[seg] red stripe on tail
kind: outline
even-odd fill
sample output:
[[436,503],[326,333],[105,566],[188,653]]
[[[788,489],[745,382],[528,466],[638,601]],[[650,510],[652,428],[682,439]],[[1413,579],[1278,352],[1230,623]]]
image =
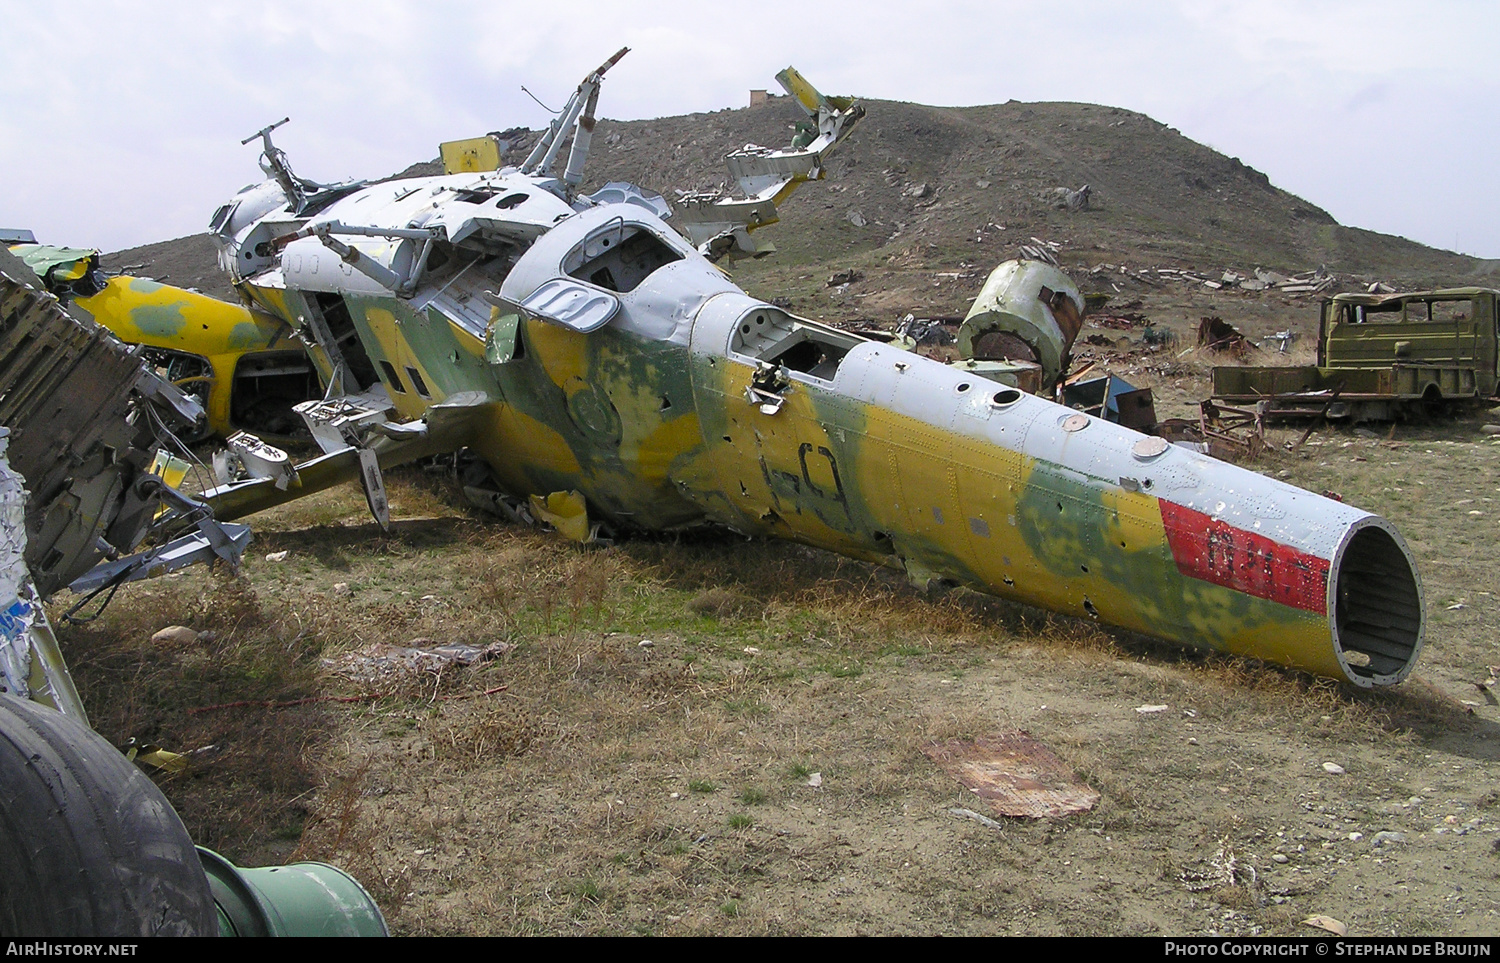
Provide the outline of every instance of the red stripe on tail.
[[1200,512],[1161,499],[1159,503],[1167,537],[1176,564],[1181,574],[1296,608],[1319,613],[1326,612],[1329,561],[1218,520]]

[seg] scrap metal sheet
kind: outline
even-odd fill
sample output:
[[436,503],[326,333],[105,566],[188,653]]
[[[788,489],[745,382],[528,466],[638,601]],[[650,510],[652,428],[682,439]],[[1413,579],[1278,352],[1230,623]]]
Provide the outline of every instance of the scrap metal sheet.
[[1099,793],[1087,786],[1048,748],[1022,730],[969,741],[957,740],[930,743],[923,751],[966,787],[989,802],[995,813],[1004,816],[1036,818],[1060,817],[1090,810],[1100,798]]

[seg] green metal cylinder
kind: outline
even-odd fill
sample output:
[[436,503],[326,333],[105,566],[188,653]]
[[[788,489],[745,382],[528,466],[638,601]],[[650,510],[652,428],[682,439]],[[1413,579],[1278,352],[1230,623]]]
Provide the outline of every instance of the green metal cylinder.
[[218,910],[219,936],[282,936],[303,937],[326,936],[389,936],[388,928],[376,903],[354,878],[336,867],[324,863],[304,862],[286,866],[246,869],[237,867],[220,855],[201,846],[197,848]]

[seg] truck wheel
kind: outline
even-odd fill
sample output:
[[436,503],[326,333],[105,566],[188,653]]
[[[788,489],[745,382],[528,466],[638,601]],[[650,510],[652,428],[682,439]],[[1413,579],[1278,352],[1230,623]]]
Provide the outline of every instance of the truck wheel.
[[200,860],[183,824],[155,784],[103,737],[79,722],[49,708],[8,695],[0,695],[0,934],[11,937],[119,937],[218,934],[216,909]]
[[1424,390],[1421,400],[1422,414],[1428,419],[1437,419],[1447,414],[1448,407],[1440,389],[1436,384],[1431,384]]

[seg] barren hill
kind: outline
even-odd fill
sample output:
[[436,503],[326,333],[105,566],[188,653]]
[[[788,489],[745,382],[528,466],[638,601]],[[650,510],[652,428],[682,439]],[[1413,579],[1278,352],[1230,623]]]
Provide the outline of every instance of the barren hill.
[[[1273,186],[1265,175],[1135,111],[1085,104],[1012,102],[992,106],[945,108],[872,100],[865,118],[831,159],[827,181],[805,189],[784,206],[782,223],[764,231],[781,253],[742,272],[748,284],[779,268],[807,265],[819,273],[856,263],[872,266],[862,313],[877,317],[902,307],[920,290],[933,311],[960,309],[978,284],[941,285],[932,292],[931,273],[970,264],[984,272],[1034,237],[1059,244],[1061,265],[1075,273],[1101,264],[1180,267],[1207,272],[1269,270],[1293,272],[1317,268],[1409,287],[1457,283],[1485,267],[1485,262],[1340,224],[1316,205]],[[774,98],[765,106],[646,121],[601,123],[591,167],[595,180],[632,179],[654,188],[702,188],[724,182],[721,154],[747,143],[785,144],[790,126],[802,115],[790,98]],[[1066,210],[1061,194],[1087,185],[1091,191],[1087,210]]]
[[[778,255],[736,269],[743,282],[767,296],[779,292],[814,314],[884,318],[909,310],[959,312],[991,265],[1012,256],[1033,237],[1055,243],[1061,265],[1076,275],[1102,264],[1248,272],[1259,267],[1286,273],[1322,267],[1355,281],[1380,279],[1405,288],[1474,281],[1495,264],[1340,224],[1316,205],[1273,186],[1265,175],[1137,112],[1088,104],[1011,102],[992,106],[946,108],[870,100],[867,115],[831,159],[826,181],[799,191],[783,208],[783,221],[760,234],[778,247]],[[673,197],[673,189],[702,189],[726,184],[722,155],[745,144],[784,145],[801,113],[790,98],[779,97],[762,106],[640,121],[601,121],[596,133],[588,189],[610,180],[630,180]],[[105,261],[111,269],[143,263],[167,280],[226,295],[203,236],[125,251]],[[858,302],[832,306],[820,292],[826,273],[852,266],[866,270]],[[1066,209],[1061,195],[1086,185],[1091,189],[1086,210]],[[432,173],[437,165],[423,162],[402,173]],[[933,272],[957,271],[960,277],[933,282]]]

